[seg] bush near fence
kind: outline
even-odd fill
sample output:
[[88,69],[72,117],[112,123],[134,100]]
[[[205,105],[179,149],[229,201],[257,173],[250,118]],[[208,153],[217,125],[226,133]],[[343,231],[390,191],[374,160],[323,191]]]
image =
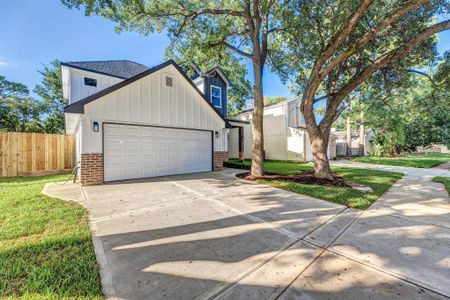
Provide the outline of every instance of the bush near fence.
[[75,165],[75,136],[56,134],[28,133],[10,132],[0,132],[0,176],[16,176],[37,175],[66,170],[72,170]]

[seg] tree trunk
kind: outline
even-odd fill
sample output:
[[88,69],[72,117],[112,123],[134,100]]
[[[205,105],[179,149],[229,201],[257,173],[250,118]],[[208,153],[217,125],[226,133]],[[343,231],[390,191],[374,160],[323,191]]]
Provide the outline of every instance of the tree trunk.
[[333,180],[331,169],[328,158],[327,153],[328,144],[329,140],[329,132],[322,135],[318,135],[314,136],[311,140],[311,147],[314,160],[315,177],[320,178],[324,178],[328,179]]
[[264,148],[263,129],[263,112],[264,108],[263,99],[263,86],[262,82],[263,74],[263,68],[261,64],[257,63],[253,63],[254,77],[254,84],[253,88],[254,100],[254,107],[252,121],[252,129],[253,137],[252,150],[252,154],[251,175],[258,176],[263,175],[263,152]]
[[347,116],[346,133],[346,156],[350,157],[351,155],[352,157],[352,148],[351,150],[352,145],[351,130],[351,118],[349,114]]
[[360,123],[359,142],[359,155],[361,156],[365,156],[365,149],[364,145],[365,137],[365,126],[364,117],[364,113],[365,112],[361,111],[360,116]]
[[351,157],[352,155],[352,151],[351,146],[352,148],[351,129],[351,118],[350,114],[351,110],[351,101],[349,96],[348,103],[348,107],[346,123],[346,155],[347,157]]

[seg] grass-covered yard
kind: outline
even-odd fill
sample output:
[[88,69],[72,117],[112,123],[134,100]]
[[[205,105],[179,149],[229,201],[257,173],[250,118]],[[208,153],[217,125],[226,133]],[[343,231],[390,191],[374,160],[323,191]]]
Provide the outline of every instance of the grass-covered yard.
[[441,183],[444,184],[450,196],[450,178],[448,177],[444,177],[438,176],[433,178],[433,182]]
[[63,181],[69,179],[69,175],[50,175],[52,176],[0,178],[0,298],[53,299],[101,299],[102,296],[97,266],[89,228],[86,210],[78,205],[42,195],[41,191],[45,183],[55,181]]
[[396,157],[356,157],[352,159],[353,161],[367,163],[388,165],[399,166],[411,167],[422,168],[431,168],[441,164],[446,163],[450,160],[450,154],[436,153],[430,153],[426,155],[424,154],[407,154]]
[[[302,184],[293,182],[279,181],[270,181],[258,180],[257,182],[298,193],[308,195],[317,198],[359,209],[366,209],[386,191],[392,186],[395,181],[401,178],[404,174],[373,170],[338,167],[333,167],[333,172],[344,177],[347,181],[363,184],[369,186],[373,189],[374,193],[365,193],[349,187],[340,187]],[[264,170],[271,173],[287,175],[299,174],[305,171],[309,171],[313,170],[313,165],[305,163],[280,161],[271,161],[269,160],[264,162]],[[246,159],[243,163],[237,160],[229,160],[225,166],[232,167],[249,169],[251,161]]]

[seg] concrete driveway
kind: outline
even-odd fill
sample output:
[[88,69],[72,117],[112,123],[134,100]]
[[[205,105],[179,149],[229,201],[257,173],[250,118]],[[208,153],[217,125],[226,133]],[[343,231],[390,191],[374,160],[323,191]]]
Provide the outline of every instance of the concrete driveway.
[[244,181],[234,177],[238,170],[226,169],[220,172],[178,176],[86,187],[81,201],[89,210],[97,258],[100,266],[103,290],[107,297],[126,299],[300,299],[447,299],[450,294],[448,283],[450,276],[450,229],[442,224],[414,223],[409,219],[393,219],[385,209],[380,213],[370,210],[364,213],[310,197]]

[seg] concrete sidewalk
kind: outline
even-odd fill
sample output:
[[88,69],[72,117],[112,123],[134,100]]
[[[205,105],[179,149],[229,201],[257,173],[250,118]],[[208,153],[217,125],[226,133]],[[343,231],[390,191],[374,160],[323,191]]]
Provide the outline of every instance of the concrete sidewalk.
[[358,162],[342,159],[343,160],[330,161],[330,164],[336,166],[348,167],[375,170],[379,170],[393,172],[398,172],[402,173],[416,177],[422,178],[427,176],[432,177],[441,176],[446,177],[450,177],[450,170],[439,167],[431,168],[420,168],[406,167],[396,166],[377,164],[364,163]]
[[240,170],[226,169],[220,172],[194,174],[87,187],[80,194],[80,188],[73,184],[65,190],[57,185],[46,185],[46,194],[70,199],[70,193],[89,210],[95,248],[101,271],[102,283],[106,297],[125,299],[299,299],[448,299],[450,292],[448,285],[450,274],[450,240],[448,196],[439,184],[430,184],[431,177],[405,176],[372,207],[364,212],[313,198],[241,180],[234,176]]

